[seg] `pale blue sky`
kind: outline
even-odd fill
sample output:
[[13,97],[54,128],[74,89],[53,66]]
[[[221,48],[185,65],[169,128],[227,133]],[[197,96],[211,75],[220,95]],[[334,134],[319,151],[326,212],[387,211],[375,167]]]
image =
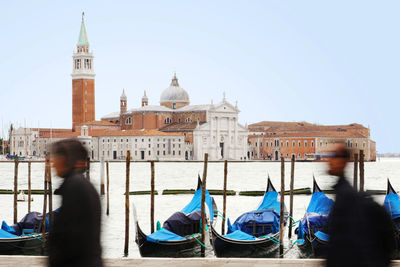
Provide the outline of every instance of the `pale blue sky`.
[[96,90],[96,118],[119,109],[119,96],[125,87],[128,99],[128,108],[139,107],[143,89],[147,91],[150,104],[158,104],[160,94],[168,85],[175,70],[181,86],[188,91],[192,104],[219,102],[225,90],[227,99],[233,103],[238,100],[241,123],[252,123],[264,120],[303,121],[325,124],[345,124],[357,122],[371,127],[372,138],[377,141],[377,152],[400,152],[399,94],[400,1],[297,1],[268,0],[258,1],[159,1],[8,1],[1,4],[0,28],[2,37],[0,42],[1,116],[5,127],[10,121],[29,126],[54,127],[71,127],[71,88],[72,52],[78,40],[82,10],[86,15],[86,24],[90,45],[95,54]]

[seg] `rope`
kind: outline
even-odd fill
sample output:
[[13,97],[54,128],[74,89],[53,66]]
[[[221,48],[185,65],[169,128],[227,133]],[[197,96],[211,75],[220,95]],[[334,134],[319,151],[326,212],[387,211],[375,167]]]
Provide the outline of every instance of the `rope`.
[[187,238],[191,237],[195,239],[199,244],[205,248],[207,247],[201,242],[201,241],[196,238],[196,235],[200,235],[198,234],[194,234],[184,237]]
[[278,245],[283,246],[283,244],[279,242],[279,241],[278,239],[274,237],[269,235],[264,235],[266,236],[262,236],[258,238],[265,238],[270,240],[277,244],[280,244]]
[[294,242],[293,242],[292,246],[293,246],[297,243],[305,240],[303,239],[298,239]]
[[44,241],[40,238],[32,234],[28,234],[26,235],[34,238],[37,239],[42,242],[46,242]]

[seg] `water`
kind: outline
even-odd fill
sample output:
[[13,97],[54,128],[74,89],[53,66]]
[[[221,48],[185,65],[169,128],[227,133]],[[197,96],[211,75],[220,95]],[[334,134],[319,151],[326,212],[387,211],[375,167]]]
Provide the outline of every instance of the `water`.
[[[183,208],[191,199],[193,195],[160,195],[163,189],[186,189],[197,188],[197,175],[202,173],[203,163],[166,163],[160,162],[155,164],[155,186],[159,194],[155,198],[155,219],[162,223],[174,212]],[[125,210],[125,163],[110,163],[110,216],[105,216],[106,200],[103,196],[102,201],[104,213],[102,224],[102,235],[103,257],[123,257]],[[280,188],[280,162],[240,162],[228,164],[228,189],[237,191],[258,190],[265,190],[268,173],[277,190]],[[400,190],[400,159],[386,159],[376,162],[365,162],[365,189],[386,189],[386,179],[390,178],[395,189]],[[337,179],[326,174],[326,164],[318,162],[298,162],[295,166],[295,188],[312,187],[312,180],[313,174],[322,189],[330,189]],[[227,196],[227,216],[233,221],[242,213],[256,208],[262,197],[237,196]],[[146,162],[131,163],[130,191],[150,190],[150,164]],[[150,195],[141,196],[131,196],[129,200],[135,204],[140,224],[145,233],[150,233]],[[207,189],[223,189],[223,163],[208,163]],[[0,189],[13,189],[14,165],[10,163],[0,163]],[[0,195],[0,218],[12,224],[13,212],[13,195]],[[44,169],[44,163],[32,163],[32,189],[43,189]],[[294,219],[299,219],[303,216],[311,195],[294,195]],[[129,257],[140,257],[137,245],[134,240],[135,235],[132,216],[131,218]],[[19,163],[19,189],[27,189],[27,163]],[[98,190],[100,189],[100,163],[92,163],[91,168],[91,181]],[[33,195],[32,211],[42,211],[43,195]],[[27,202],[18,202],[18,219],[22,218],[27,211]],[[285,163],[285,189],[289,190],[290,180],[290,163]],[[53,176],[53,190],[62,183],[62,179]],[[296,258],[298,252],[294,249],[285,254],[286,258]],[[222,196],[215,196],[216,205],[222,212]],[[54,209],[59,206],[61,200],[58,196],[54,196]],[[353,166],[351,163],[347,169],[348,177],[352,177]],[[295,241],[295,234],[291,240],[285,240],[286,247]],[[385,196],[376,196],[376,201],[382,203]],[[221,230],[220,220],[215,229]],[[285,198],[287,208],[289,205],[289,197]]]

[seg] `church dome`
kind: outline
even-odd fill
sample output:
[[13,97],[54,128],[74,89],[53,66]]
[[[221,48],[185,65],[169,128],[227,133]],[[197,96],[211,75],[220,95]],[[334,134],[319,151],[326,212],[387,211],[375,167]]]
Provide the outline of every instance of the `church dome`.
[[160,98],[160,102],[161,104],[166,103],[185,103],[189,104],[189,98],[188,94],[184,89],[179,86],[178,80],[175,73],[174,73],[174,77],[172,79],[170,86],[163,91]]

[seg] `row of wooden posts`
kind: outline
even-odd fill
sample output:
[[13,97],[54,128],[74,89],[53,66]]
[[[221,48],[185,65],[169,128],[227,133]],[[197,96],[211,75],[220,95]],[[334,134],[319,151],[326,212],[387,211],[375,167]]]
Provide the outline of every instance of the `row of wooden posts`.
[[[43,217],[42,226],[42,237],[45,241],[45,229],[47,205],[47,198],[49,203],[49,224],[53,222],[52,187],[51,166],[49,157],[46,157],[45,164],[44,187]],[[129,244],[129,214],[130,206],[129,199],[130,177],[130,152],[128,149],[126,159],[126,176],[125,199],[125,237],[124,254],[128,256]],[[204,156],[204,163],[202,179],[201,217],[202,241],[203,245],[205,241],[205,224],[206,220],[205,213],[205,198],[208,158],[207,152]],[[364,155],[363,150],[360,150],[360,157],[358,161],[358,154],[354,154],[354,186],[357,190],[358,178],[358,163],[360,172],[360,191],[364,191]],[[293,203],[294,181],[295,161],[293,157],[291,160],[290,190],[289,227],[288,236],[290,239],[292,235],[293,215]],[[151,173],[150,227],[151,232],[155,231],[154,218],[155,173],[154,161],[150,161]],[[223,235],[225,232],[226,205],[228,166],[228,161],[224,160],[224,176],[222,225],[221,232]],[[281,165],[280,218],[284,218],[284,203],[285,181],[285,160],[281,156]],[[17,223],[18,168],[19,162],[17,157],[15,158],[14,181],[14,223]],[[107,160],[106,165],[106,186],[107,190],[106,203],[106,214],[109,215],[109,163]],[[31,210],[31,162],[28,162],[28,212],[32,211]],[[101,173],[100,194],[105,195],[104,176],[104,162],[101,162]],[[280,231],[279,237],[280,247],[280,255],[283,256],[283,231]],[[88,158],[86,177],[90,180],[90,161]],[[280,229],[284,229],[284,220],[280,219]],[[205,248],[201,245],[201,255],[205,257]]]

